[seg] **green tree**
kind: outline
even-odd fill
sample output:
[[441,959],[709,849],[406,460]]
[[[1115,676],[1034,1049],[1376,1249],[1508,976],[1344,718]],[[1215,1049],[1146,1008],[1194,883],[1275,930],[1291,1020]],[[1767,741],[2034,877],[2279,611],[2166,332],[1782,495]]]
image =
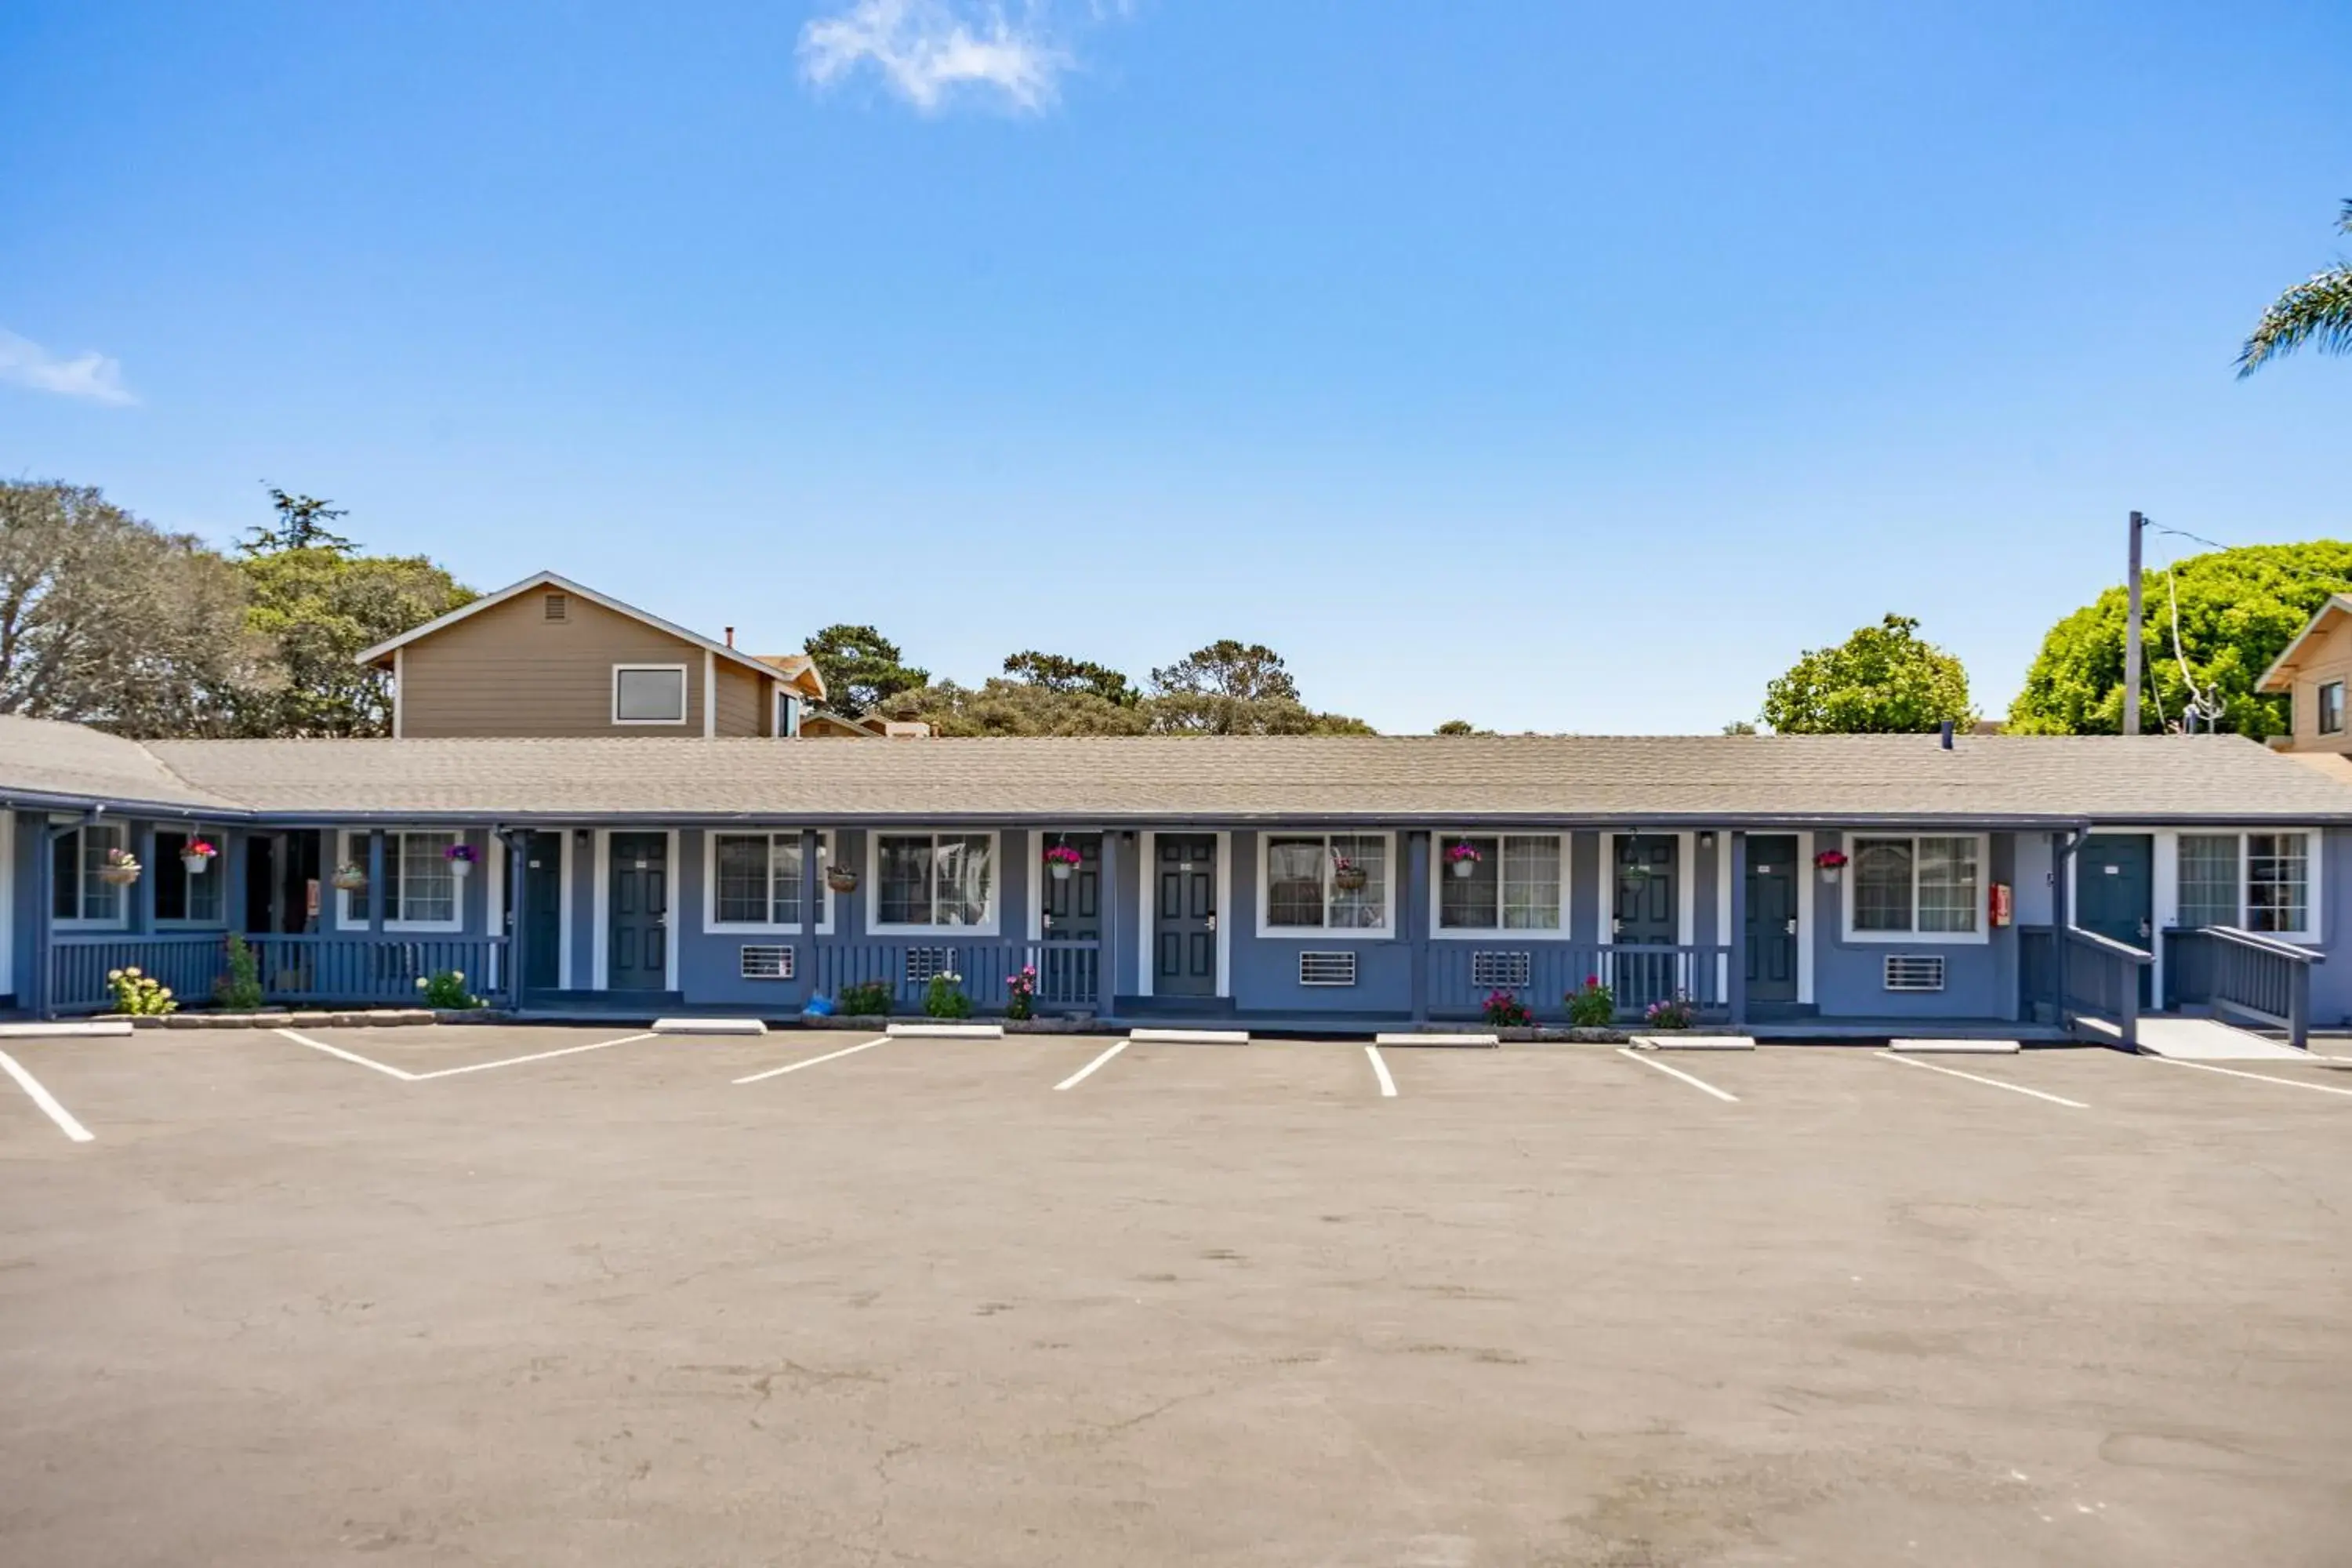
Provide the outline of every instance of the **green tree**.
[[928,671],[904,664],[902,649],[872,626],[838,624],[823,628],[804,641],[804,649],[823,678],[828,693],[824,707],[835,712],[856,718],[875,710],[898,694],[924,687],[929,679]]
[[1299,690],[1279,655],[1265,646],[1225,638],[1201,648],[1171,665],[1150,670],[1153,695],[1220,698],[1244,701],[1300,701]]
[[[2352,263],[2339,261],[2288,289],[2267,309],[2242,349],[2237,370],[2242,380],[2269,362],[2309,342],[2328,354],[2352,353]],[[2352,200],[2346,201],[2336,226],[2352,235]]]
[[1721,728],[1720,732],[1726,736],[1753,736],[1759,732],[1758,727],[1754,722],[1742,720],[1735,720],[1726,722]]
[[348,516],[348,510],[333,508],[331,502],[305,495],[292,495],[272,485],[267,490],[280,522],[276,529],[258,527],[247,531],[239,548],[249,554],[302,548],[355,549],[353,542],[327,529],[326,522]]
[[1029,650],[1011,655],[1003,663],[1003,672],[1011,679],[1056,693],[1089,693],[1109,703],[1132,707],[1141,697],[1124,674],[1099,663]]
[[1469,721],[1459,719],[1450,719],[1438,724],[1433,732],[1440,736],[1463,737],[1475,736],[1481,733]]
[[1227,638],[1197,650],[1171,665],[1151,670],[1151,693],[1146,700],[1155,731],[1181,734],[1375,734],[1370,725],[1348,716],[1318,712],[1306,706],[1280,656],[1266,647]]
[[[2287,731],[2287,698],[2257,695],[2252,685],[2333,592],[2352,591],[2352,542],[2319,541],[2298,544],[2241,547],[2188,558],[2143,578],[2143,724],[2150,728],[2177,726],[2196,686],[2211,727],[2260,739]],[[2007,729],[2015,733],[2118,733],[2121,726],[2126,589],[2119,584],[2059,621],[2047,634],[2010,712]],[[2179,655],[2174,646],[2176,596]]]
[[1807,651],[1790,669],[1769,684],[1760,718],[1779,733],[1928,732],[1948,720],[1965,727],[1974,721],[1964,668],[1957,658],[1917,637],[1917,620],[1890,613],[1879,626],[1862,627],[1838,647]]
[[239,696],[273,679],[268,646],[246,628],[247,586],[235,567],[193,535],[165,533],[110,502],[94,489],[53,482],[0,481],[0,712],[87,722],[142,738],[227,733]]
[[1149,712],[1139,704],[1114,702],[1089,689],[1057,689],[1039,683],[995,678],[972,689],[944,680],[892,696],[879,710],[886,718],[926,721],[941,736],[1122,735],[1146,732],[1150,723]]

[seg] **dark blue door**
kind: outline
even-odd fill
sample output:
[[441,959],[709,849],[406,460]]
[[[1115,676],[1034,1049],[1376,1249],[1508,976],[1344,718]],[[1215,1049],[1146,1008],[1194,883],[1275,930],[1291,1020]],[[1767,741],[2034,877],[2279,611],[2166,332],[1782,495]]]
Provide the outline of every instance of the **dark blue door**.
[[561,978],[561,942],[566,911],[562,908],[562,868],[566,836],[563,832],[533,831],[524,838],[524,929],[520,932],[524,985],[531,990],[555,989]]
[[1052,862],[1041,860],[1039,873],[1043,879],[1040,1000],[1049,1005],[1089,1004],[1098,995],[1098,947],[1077,947],[1076,943],[1098,943],[1101,936],[1100,887],[1102,836],[1098,834],[1054,835],[1046,847],[1076,849],[1080,858],[1078,864],[1056,877]]
[[1613,941],[1620,950],[1610,954],[1610,979],[1620,1010],[1636,1010],[1689,990],[1678,953],[1628,952],[1627,948],[1654,947],[1672,949],[1679,942],[1678,838],[1674,834],[1622,836],[1615,840],[1615,886],[1612,908]]
[[1794,1002],[1798,995],[1798,841],[1793,836],[1755,836],[1748,840],[1745,951],[1747,997],[1753,1002]]
[[667,990],[667,877],[666,834],[657,833],[614,833],[611,839],[610,898],[608,936],[608,985],[613,990]]
[[1214,996],[1217,993],[1216,943],[1217,914],[1215,839],[1212,836],[1160,835],[1156,838],[1154,964],[1154,994],[1165,996]]
[[[2095,834],[2087,836],[2076,854],[2074,924],[2141,951],[2152,951],[2153,838],[2146,834]],[[2151,970],[2140,969],[2142,1005],[2148,1005]]]

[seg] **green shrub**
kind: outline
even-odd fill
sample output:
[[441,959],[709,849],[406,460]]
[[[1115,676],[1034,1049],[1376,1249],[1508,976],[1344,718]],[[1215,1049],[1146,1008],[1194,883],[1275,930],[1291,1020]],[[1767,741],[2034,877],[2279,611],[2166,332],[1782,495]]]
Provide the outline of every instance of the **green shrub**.
[[1488,994],[1481,1008],[1484,1021],[1490,1026],[1504,1027],[1524,1027],[1532,1026],[1534,1020],[1531,1012],[1512,990],[1497,989]]
[[225,1011],[249,1013],[260,1009],[266,995],[258,975],[258,961],[251,947],[241,935],[232,932],[226,938],[226,974],[215,983],[215,1004]]
[[108,972],[108,982],[113,994],[115,1012],[140,1016],[158,1016],[176,1012],[177,1005],[172,990],[133,965]]
[[1590,976],[1581,987],[1568,994],[1565,1000],[1570,1024],[1579,1027],[1606,1027],[1614,1021],[1616,1007],[1613,992],[1596,976]]
[[438,972],[428,977],[419,977],[415,983],[425,1005],[437,1011],[470,1010],[484,1006],[483,1000],[466,990],[464,972],[447,970]]
[[860,983],[842,987],[837,997],[838,1011],[845,1016],[887,1016],[892,1003],[892,991],[887,984],[877,980]]
[[972,1001],[961,989],[961,976],[951,973],[942,972],[932,976],[927,985],[924,999],[924,1010],[927,1016],[936,1018],[957,1019],[969,1017],[972,1011]]

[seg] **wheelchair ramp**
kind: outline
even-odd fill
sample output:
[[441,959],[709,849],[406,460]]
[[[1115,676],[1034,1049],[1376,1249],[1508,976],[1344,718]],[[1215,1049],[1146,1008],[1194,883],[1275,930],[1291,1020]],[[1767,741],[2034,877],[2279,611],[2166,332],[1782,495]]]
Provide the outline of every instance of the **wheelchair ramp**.
[[2138,1022],[2138,1045],[2143,1053],[2187,1060],[2273,1059],[2311,1060],[2307,1052],[2207,1017],[2142,1017]]

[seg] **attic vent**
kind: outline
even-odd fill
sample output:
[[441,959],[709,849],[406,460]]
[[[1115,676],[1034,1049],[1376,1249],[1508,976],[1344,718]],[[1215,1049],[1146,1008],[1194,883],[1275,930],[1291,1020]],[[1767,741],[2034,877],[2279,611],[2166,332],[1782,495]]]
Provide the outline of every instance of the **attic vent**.
[[551,622],[562,622],[568,620],[568,595],[562,592],[549,592],[543,597],[543,616],[545,620]]
[[742,978],[759,980],[791,980],[794,974],[794,949],[788,945],[746,945],[740,948],[740,973]]
[[1474,988],[1524,988],[1530,984],[1531,954],[1526,952],[1475,952],[1471,958],[1471,981]]
[[1299,955],[1299,984],[1306,986],[1354,986],[1357,982],[1357,955],[1353,951],[1335,952],[1303,952]]
[[1884,988],[1889,992],[1921,993],[1941,992],[1945,987],[1945,961],[1942,955],[1913,954],[1888,954],[1884,961]]

